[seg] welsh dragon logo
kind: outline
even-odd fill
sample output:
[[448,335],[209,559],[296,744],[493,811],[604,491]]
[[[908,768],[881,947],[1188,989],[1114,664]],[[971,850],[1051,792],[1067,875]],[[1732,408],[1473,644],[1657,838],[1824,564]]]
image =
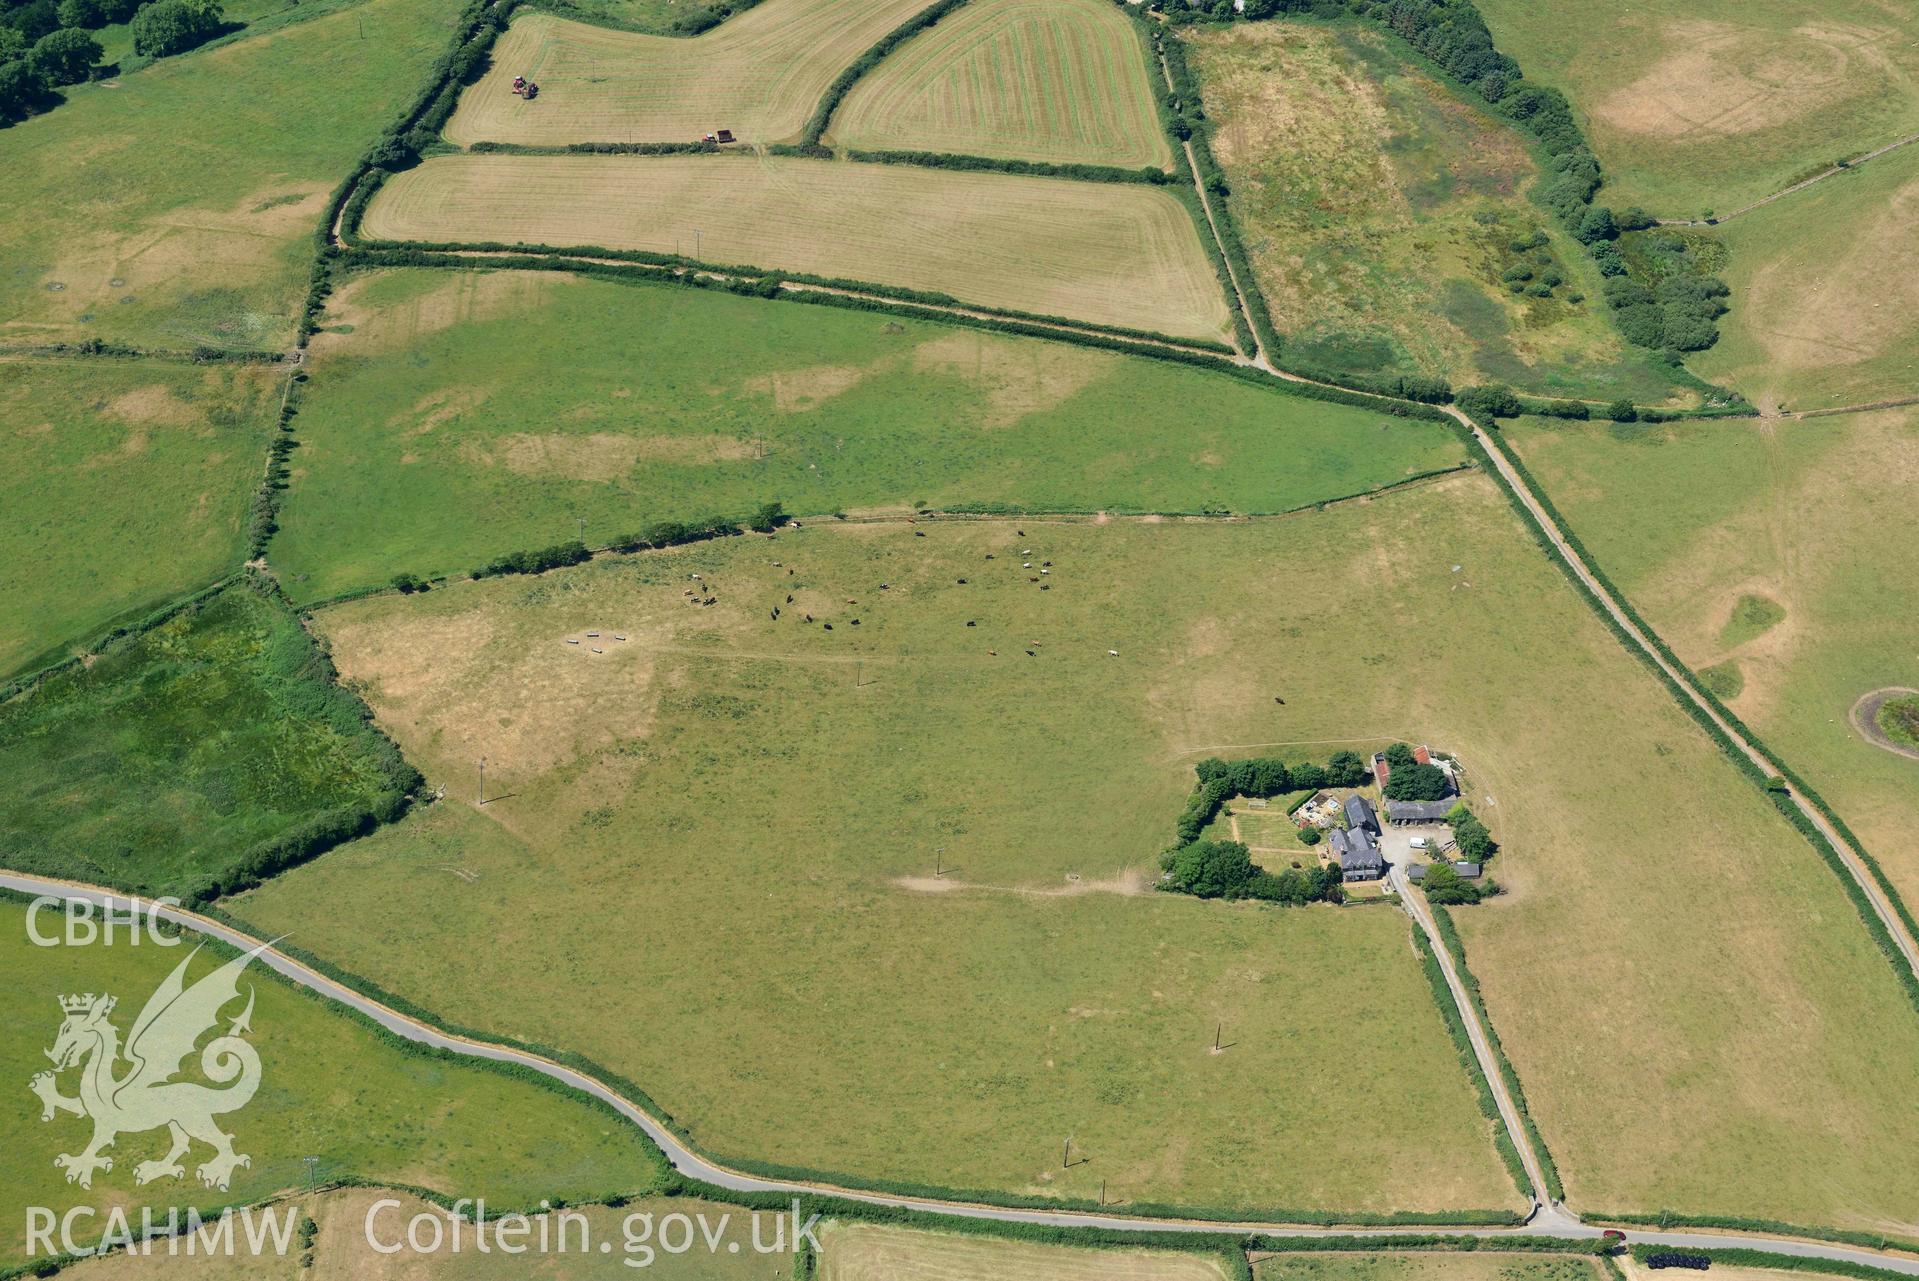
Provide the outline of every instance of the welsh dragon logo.
[[[254,997],[249,987],[245,1009],[199,1051],[200,1068],[205,1077],[224,1089],[176,1079],[202,1036],[218,1022],[221,1010],[239,997],[238,976],[265,945],[237,957],[188,987],[184,978],[198,947],[150,995],[123,1043],[110,1018],[118,1000],[112,995],[91,993],[60,998],[64,1018],[53,1046],[45,1052],[55,1067],[31,1078],[30,1087],[43,1103],[43,1122],[63,1112],[93,1120],[93,1137],[82,1152],[54,1157],[69,1182],[90,1189],[95,1171],[112,1171],[113,1159],[101,1154],[121,1135],[167,1127],[172,1144],[163,1159],[142,1161],[133,1169],[136,1184],[185,1175],[181,1161],[196,1140],[214,1148],[211,1158],[196,1168],[204,1186],[226,1191],[234,1169],[251,1165],[251,1158],[234,1150],[233,1136],[222,1131],[213,1118],[242,1109],[256,1094],[262,1073],[258,1053],[243,1037],[249,1031]],[[80,1070],[77,1098],[60,1094],[58,1075],[77,1066]]]

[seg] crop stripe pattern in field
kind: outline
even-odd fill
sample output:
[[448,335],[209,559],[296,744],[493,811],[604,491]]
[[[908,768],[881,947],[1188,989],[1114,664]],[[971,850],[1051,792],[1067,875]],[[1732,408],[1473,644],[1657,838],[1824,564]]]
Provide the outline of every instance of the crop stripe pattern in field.
[[852,147],[965,153],[1002,158],[1134,166],[1169,166],[1173,155],[1159,126],[1136,35],[1124,15],[1102,0],[1038,3],[1034,0],[975,0],[961,11],[900,49],[855,87],[831,125],[830,139]]
[[[747,142],[778,142],[796,136],[832,80],[880,38],[927,5],[931,0],[767,0],[696,39],[659,37],[605,29],[538,13],[521,16],[500,40],[490,71],[465,93],[445,132],[449,140],[465,145],[479,140],[545,146],[579,142],[694,141],[718,128],[729,128]],[[512,93],[511,80],[522,74],[540,84],[541,94],[530,103]]]
[[790,159],[768,160],[709,156],[635,157],[440,156],[390,179],[368,207],[363,226],[370,237],[395,241],[516,243],[640,250],[951,293],[969,302],[1193,338],[1222,339],[1231,321],[1192,220],[1173,195],[1142,184],[1085,184],[1046,178]]

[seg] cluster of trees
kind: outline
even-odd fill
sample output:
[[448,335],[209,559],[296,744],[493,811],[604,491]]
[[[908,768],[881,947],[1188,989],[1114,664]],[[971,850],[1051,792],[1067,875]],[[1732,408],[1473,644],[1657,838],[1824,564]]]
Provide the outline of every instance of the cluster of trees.
[[16,121],[53,102],[54,90],[90,79],[105,52],[91,32],[109,25],[131,21],[135,53],[150,58],[176,53],[205,41],[223,28],[219,0],[158,0],[142,5],[139,0],[0,0],[0,122]]
[[1488,828],[1462,801],[1453,808],[1447,818],[1461,856],[1467,860],[1484,863],[1498,852],[1499,846],[1492,838]]
[[1430,902],[1443,906],[1474,905],[1501,892],[1496,884],[1489,880],[1471,881],[1461,876],[1449,863],[1438,861],[1428,866],[1421,883],[1423,891]]
[[1343,898],[1341,872],[1336,866],[1326,865],[1309,870],[1289,869],[1275,875],[1258,868],[1252,861],[1247,847],[1241,842],[1194,840],[1169,850],[1162,858],[1162,868],[1168,875],[1161,883],[1162,888],[1203,898],[1254,899],[1292,905],[1323,901],[1339,903]]
[[1525,405],[1511,387],[1500,384],[1488,384],[1467,387],[1459,390],[1455,399],[1456,405],[1474,418],[1485,419],[1519,416],[1525,412]]
[[511,574],[538,574],[550,569],[581,563],[591,558],[591,552],[583,542],[575,540],[540,549],[516,551],[497,557],[474,571],[474,578]]
[[1434,801],[1443,799],[1452,790],[1448,778],[1438,766],[1417,761],[1411,748],[1403,743],[1396,743],[1385,751],[1384,756],[1390,769],[1387,781],[1382,790],[1386,799],[1401,801]]
[[[625,553],[739,535],[743,528],[769,534],[790,520],[780,500],[764,502],[745,518],[716,515],[689,522],[669,520],[656,521],[635,532],[614,539],[609,546],[615,551]],[[532,551],[519,551],[500,556],[473,572],[475,578],[509,574],[537,574],[553,568],[581,563],[591,558],[592,552],[582,541],[575,540]],[[429,585],[411,574],[396,575],[392,583],[403,592],[426,591]]]
[[1198,784],[1176,824],[1177,838],[1181,846],[1192,844],[1217,815],[1227,799],[1237,795],[1258,798],[1268,798],[1292,791],[1313,790],[1324,787],[1353,787],[1363,785],[1371,776],[1365,761],[1354,752],[1344,751],[1334,754],[1324,766],[1309,762],[1290,764],[1278,758],[1251,758],[1230,762],[1210,757],[1195,765]]
[[135,55],[155,58],[175,54],[197,46],[219,33],[223,24],[223,12],[219,0],[154,0],[139,9],[132,21],[131,32]]
[[1644,347],[1682,352],[1702,350],[1718,341],[1717,319],[1727,311],[1728,286],[1715,276],[1676,275],[1663,278],[1650,288],[1623,275],[1609,278],[1604,289],[1618,327],[1629,342]]
[[[1427,869],[1421,886],[1430,902],[1443,905],[1471,905],[1500,893],[1500,887],[1488,877],[1475,881],[1462,878],[1449,862],[1435,861]],[[1447,815],[1460,858],[1484,865],[1499,849],[1484,824],[1461,801]]]

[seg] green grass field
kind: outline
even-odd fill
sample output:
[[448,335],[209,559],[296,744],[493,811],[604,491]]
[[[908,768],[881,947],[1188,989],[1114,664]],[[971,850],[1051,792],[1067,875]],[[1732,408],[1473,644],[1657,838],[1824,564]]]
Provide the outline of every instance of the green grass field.
[[1218,342],[1231,336],[1228,305],[1187,208],[1166,190],[1139,184],[1096,184],[1057,178],[807,159],[728,156],[540,156],[465,154],[436,157],[386,182],[366,211],[366,236],[396,241],[518,243],[684,254],[708,262],[932,291],[975,304]]
[[356,700],[323,681],[312,644],[291,613],[253,588],[241,584],[135,638],[121,639],[84,667],[68,667],[0,708],[0,765],[10,782],[0,801],[0,865],[182,897],[258,845],[330,812],[373,807],[392,792],[391,747],[364,727]]
[[[1507,897],[1459,916],[1494,1019],[1578,1206],[1774,1216],[1850,1227],[1889,1221],[1918,1173],[1919,1125],[1901,1103],[1919,1084],[1919,1024],[1828,870],[1570,592],[1485,480],[1469,477],[1293,520],[1241,524],[985,522],[927,527],[829,526],[598,563],[575,572],[346,604],[318,616],[339,660],[416,762],[455,799],[253,891],[235,909],[270,931],[298,922],[310,946],[399,991],[435,991],[449,1018],[572,1046],[638,1081],[714,1152],[969,1187],[1178,1202],[1189,1206],[1399,1208],[1511,1203],[1411,964],[1404,918],[1384,909],[1271,911],[1126,894],[1163,845],[1198,756],[1256,750],[1322,757],[1338,739],[1434,741],[1460,753],[1497,840]],[[1359,1107],[1334,1103],[1354,1061],[1389,1083]],[[529,971],[564,976],[570,1002],[534,1000],[511,977]],[[1818,1128],[1778,1105],[1781,1090],[1821,1101]],[[1057,1143],[1069,1132],[1092,1161],[1062,1173]],[[1217,1020],[1239,1044],[1216,1060],[1204,1050]],[[1683,873],[1674,869],[1673,815],[1687,816]],[[485,755],[489,803],[474,810],[475,760]]]
[[1502,1254],[1489,1249],[1466,1253],[1281,1253],[1258,1260],[1253,1268],[1256,1281],[1597,1281],[1603,1274],[1594,1259],[1572,1256],[1543,1256],[1531,1254]]
[[[1694,666],[1738,673],[1733,708],[1834,806],[1885,868],[1909,905],[1919,904],[1919,860],[1909,836],[1919,825],[1919,763],[1868,744],[1850,724],[1849,711],[1860,696],[1884,687],[1919,687],[1919,660],[1909,619],[1892,604],[1919,593],[1919,536],[1905,513],[1919,455],[1919,413],[1910,409],[1794,422],[1617,428],[1524,421],[1506,430],[1592,552],[1683,659]],[[1762,633],[1734,626],[1746,596],[1772,601],[1779,618]]]
[[1065,163],[1170,167],[1173,153],[1157,118],[1154,88],[1141,42],[1130,20],[1106,0],[977,0],[902,47],[857,83],[833,118],[827,142],[855,148],[919,150]]
[[829,1224],[820,1234],[819,1281],[1228,1281],[1219,1258],[1161,1249],[1089,1249],[1007,1240],[987,1236],[928,1232],[858,1222]]
[[416,90],[444,43],[455,0],[371,0],[354,8],[202,53],[162,61],[121,81],[73,88],[65,105],[7,130],[8,215],[0,224],[0,343],[70,341],[93,335],[144,346],[278,349],[289,343],[313,258],[312,235],[328,193]]
[[1897,745],[1910,749],[1919,749],[1919,696],[1909,694],[1891,698],[1882,703],[1873,719],[1877,729]]
[[[364,0],[234,0],[222,4],[222,21],[228,32],[190,52],[210,51],[241,40],[251,39],[282,28],[360,4]],[[156,60],[133,54],[131,23],[115,23],[89,32],[102,45],[101,65],[117,67],[119,75],[132,74],[153,65]]]
[[[306,944],[403,991],[429,982],[446,1017],[571,1046],[641,1084],[709,1151],[841,1173],[1040,1196],[1092,1197],[1260,1212],[1511,1207],[1516,1202],[1396,913],[1208,904],[1145,892],[1150,868],[1209,745],[1283,737],[1267,664],[1307,661],[1295,634],[1323,626],[1274,592],[1246,611],[1244,566],[1258,562],[1276,587],[1326,560],[1371,562],[1367,521],[1357,515],[1241,525],[997,522],[918,526],[822,526],[594,565],[529,583],[497,580],[336,606],[317,615],[348,677],[451,801],[236,900],[233,910],[270,931],[314,895],[339,905],[326,921],[302,921]],[[1353,1061],[1418,1087],[1342,1105],[1339,1085]],[[522,1005],[507,971],[562,974],[575,999]],[[472,929],[499,941],[454,961],[432,940]],[[402,925],[391,909],[427,895],[435,923]],[[489,803],[474,810],[474,761],[485,755]],[[1062,1171],[1059,1142],[1069,1133],[1088,1162]],[[718,603],[696,608],[682,593],[692,573]],[[1440,499],[1407,498],[1392,511],[1442,511]],[[646,903],[600,928],[610,903]],[[1208,1053],[1222,1019],[1236,1047]],[[1329,973],[1365,973],[1362,985],[1328,984]],[[1313,701],[1297,674],[1278,688]]]
[[0,436],[10,465],[0,472],[0,557],[0,675],[29,670],[67,654],[69,642],[87,643],[114,618],[134,614],[212,581],[239,565],[246,507],[261,474],[281,379],[269,370],[243,368],[196,368],[154,363],[15,360],[0,362]]
[[1607,186],[1600,199],[1619,207],[1639,203],[1661,217],[1695,217],[1714,209],[1721,215],[1831,164],[1919,130],[1919,16],[1910,6],[1879,0],[1835,0],[1812,7],[1785,0],[1706,0],[1679,8],[1613,0],[1574,5],[1561,0],[1484,0],[1480,6],[1500,48],[1517,60],[1529,78],[1562,89],[1573,100],[1605,170]]
[[1410,62],[1386,36],[1363,24],[1288,21],[1242,24],[1208,32],[1193,41],[1191,56],[1214,127],[1213,148],[1233,187],[1229,202],[1289,359],[1333,371],[1443,375],[1460,384],[1498,380],[1536,392],[1657,402],[1674,394],[1671,380],[1645,352],[1628,346],[1610,324],[1593,263],[1526,194],[1539,172],[1520,134]]
[[1886,270],[1889,263],[1902,261],[1919,235],[1919,145],[1914,145],[1724,224],[1715,233],[1729,253],[1723,275],[1733,290],[1731,312],[1721,320],[1721,340],[1714,348],[1689,358],[1689,365],[1706,378],[1735,385],[1761,406],[1804,410],[1907,398],[1919,393],[1919,282],[1911,272]]
[[[255,994],[251,1038],[262,1062],[260,1090],[245,1108],[220,1118],[252,1165],[236,1172],[228,1193],[201,1188],[189,1164],[185,1180],[135,1185],[134,1165],[165,1154],[164,1133],[124,1133],[110,1151],[115,1167],[95,1175],[91,1191],[67,1184],[52,1158],[83,1149],[91,1129],[85,1120],[62,1114],[46,1124],[25,1083],[49,1065],[41,1050],[53,1044],[63,1016],[56,998],[76,992],[112,993],[120,1000],[112,1020],[124,1035],[149,995],[192,949],[151,944],[44,948],[29,944],[23,904],[0,899],[0,951],[8,981],[0,987],[0,1008],[14,1032],[0,1051],[0,1068],[17,1095],[0,1113],[0,1141],[9,1155],[0,1175],[0,1197],[8,1206],[99,1207],[94,1217],[78,1221],[76,1235],[104,1231],[106,1206],[126,1208],[138,1230],[140,1207],[153,1206],[162,1223],[168,1206],[203,1210],[253,1202],[306,1181],[305,1156],[318,1157],[318,1179],[363,1178],[427,1188],[449,1196],[486,1196],[497,1211],[532,1206],[545,1196],[577,1200],[659,1187],[665,1163],[640,1132],[608,1111],[491,1069],[405,1048],[254,965],[241,984]],[[25,1220],[16,1214],[0,1232],[0,1267],[23,1261]],[[192,962],[189,983],[215,967],[214,954],[205,951]],[[69,1070],[57,1080],[63,1094],[75,1095],[77,1072]],[[59,934],[58,918],[41,917],[39,930]],[[204,1161],[211,1150],[196,1144],[189,1161]],[[199,1080],[197,1055],[181,1078]]]
[[[446,138],[462,145],[480,141],[548,145],[576,142],[693,142],[723,126],[749,144],[793,141],[834,79],[871,46],[931,2],[927,0],[765,0],[690,41],[621,31],[538,13],[521,15],[495,45],[490,71],[466,92],[446,129]],[[540,84],[540,95],[531,103],[511,94],[511,80],[520,74]]]
[[708,30],[735,10],[753,7],[738,0],[535,0],[525,8],[541,10],[578,22],[651,35],[681,37],[696,34],[695,28]]
[[583,516],[589,541],[604,542],[654,520],[746,511],[772,497],[801,514],[979,504],[1062,510],[1274,512],[1363,491],[1462,461],[1463,451],[1444,427],[1288,396],[1220,375],[1058,344],[831,308],[768,303],[664,286],[581,281],[550,274],[401,271],[355,277],[327,315],[350,334],[321,334],[314,344],[315,373],[300,421],[303,444],[271,556],[299,600],[385,582],[394,572],[465,572],[501,552],[573,537]]

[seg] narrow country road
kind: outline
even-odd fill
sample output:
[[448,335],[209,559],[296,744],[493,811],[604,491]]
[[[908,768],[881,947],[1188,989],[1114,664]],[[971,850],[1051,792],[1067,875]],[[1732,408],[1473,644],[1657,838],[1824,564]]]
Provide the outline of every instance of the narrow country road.
[[1562,1234],[1580,1227],[1578,1220],[1551,1198],[1539,1157],[1530,1143],[1517,1106],[1505,1082],[1485,1028],[1459,974],[1449,950],[1443,942],[1423,893],[1416,892],[1409,882],[1405,863],[1392,863],[1389,877],[1402,905],[1431,946],[1468,1035],[1475,1056],[1494,1097],[1506,1133],[1521,1157],[1536,1211],[1531,1223]]
[[[1094,1228],[1118,1232],[1226,1232],[1303,1238],[1351,1236],[1356,1229],[1257,1222],[1140,1217],[1069,1210],[1018,1209],[934,1198],[889,1195],[821,1183],[763,1178],[735,1172],[693,1151],[654,1116],[592,1076],[530,1052],[449,1034],[382,1004],[288,956],[261,939],[190,910],[153,903],[96,886],[15,873],[0,873],[0,888],[26,895],[87,902],[122,913],[143,911],[243,950],[262,948],[259,960],[297,985],[357,1012],[403,1039],[466,1056],[522,1066],[603,1101],[650,1136],[675,1170],[691,1178],[732,1191],[839,1197],[850,1201],[935,1215],[1044,1226]],[[1631,1230],[1625,1234],[1630,1241],[1683,1248],[1754,1247],[1789,1255],[1857,1264],[1919,1279],[1919,1257],[1758,1233]],[[1518,1227],[1428,1225],[1357,1229],[1369,1236],[1428,1236],[1437,1231],[1495,1242],[1503,1238],[1595,1238],[1602,1229],[1586,1225],[1557,1206]],[[1469,1002],[1461,1010],[1473,1026]]]
[[[1754,766],[1770,776],[1777,767],[1706,699],[1687,670],[1671,662],[1652,643],[1574,547],[1504,451],[1503,446],[1464,413],[1449,405],[1446,410],[1471,431],[1505,480],[1576,575],[1636,647],[1662,670]],[[1870,870],[1822,813],[1791,786],[1782,793],[1829,843],[1903,955],[1906,966],[1919,977],[1919,946],[1894,910]]]

